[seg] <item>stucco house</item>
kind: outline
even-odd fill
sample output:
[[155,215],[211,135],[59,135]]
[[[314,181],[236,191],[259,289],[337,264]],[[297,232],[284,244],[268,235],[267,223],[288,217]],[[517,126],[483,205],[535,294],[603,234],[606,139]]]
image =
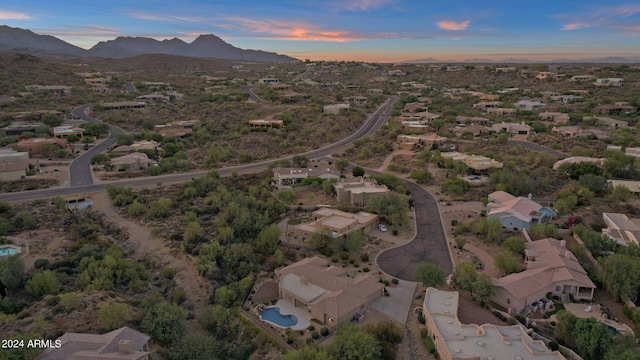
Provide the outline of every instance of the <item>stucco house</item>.
[[351,232],[361,230],[365,232],[369,231],[375,228],[378,224],[379,219],[377,215],[361,211],[356,214],[330,208],[320,208],[311,214],[312,221],[299,224],[294,227],[292,232],[295,237],[300,238],[304,240],[316,232],[323,230],[331,232],[334,237],[346,235]]
[[503,227],[519,231],[525,228],[529,228],[530,224],[547,222],[557,214],[551,209],[543,206],[533,201],[529,198],[517,197],[503,191],[496,191],[488,195],[488,202],[486,210],[486,216],[488,219],[497,218]]
[[527,243],[525,253],[526,270],[521,272],[508,275],[499,279],[494,279],[495,293],[491,300],[496,304],[508,310],[509,313],[514,314],[536,310],[540,303],[540,299],[545,299],[547,293],[560,296],[571,296],[575,299],[592,300],[594,292],[596,287],[571,251],[566,248],[566,241],[548,238]]
[[551,351],[542,340],[533,340],[526,329],[520,324],[509,326],[500,326],[492,324],[462,324],[457,316],[459,292],[453,291],[444,291],[429,286],[426,291],[423,303],[422,312],[425,318],[427,334],[433,341],[439,359],[450,360],[565,360],[564,356],[557,351]]
[[640,245],[640,226],[634,221],[638,221],[638,219],[632,220],[626,214],[612,213],[603,213],[602,216],[607,227],[602,229],[602,234],[612,239],[621,245],[626,246],[630,244]]
[[352,320],[356,314],[366,312],[370,304],[383,295],[384,287],[375,277],[367,274],[361,274],[350,277],[343,268],[330,265],[328,260],[317,257],[307,258],[290,265],[275,270],[275,274],[278,284],[279,298],[292,303],[296,307],[304,307],[314,319],[318,320],[323,324],[336,328],[343,322]]
[[310,168],[289,168],[277,167],[273,169],[273,179],[275,184],[279,189],[296,183],[310,177],[317,177],[323,179],[340,179],[340,171],[335,168],[328,167]]
[[111,163],[116,170],[142,170],[157,163],[153,160],[148,158],[146,153],[135,152],[133,153],[111,159]]
[[151,337],[126,326],[104,334],[66,333],[58,339],[60,346],[58,347],[53,346],[48,348],[35,359],[37,360],[81,359],[93,359],[130,360],[149,360],[149,351],[148,342]]
[[386,193],[390,190],[386,185],[378,184],[374,181],[373,181],[359,177],[351,180],[343,179],[333,185],[337,195],[337,201],[342,204],[349,204],[356,206],[364,207],[371,199]]

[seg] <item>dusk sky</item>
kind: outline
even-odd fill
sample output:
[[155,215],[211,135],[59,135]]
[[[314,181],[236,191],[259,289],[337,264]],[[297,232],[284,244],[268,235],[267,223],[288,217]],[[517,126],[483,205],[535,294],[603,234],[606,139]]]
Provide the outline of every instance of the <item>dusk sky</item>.
[[566,0],[562,1],[537,0],[484,1],[380,0],[266,0],[102,1],[27,0],[0,6],[0,24],[32,30],[37,33],[51,35],[83,48],[89,48],[101,41],[111,40],[119,36],[143,36],[161,40],[177,37],[189,43],[200,34],[215,34],[234,46],[276,52],[301,59],[322,60],[348,60],[386,62],[431,58],[444,60],[525,58],[535,60],[547,60],[561,58],[589,58],[611,56],[640,57],[640,3],[629,1]]

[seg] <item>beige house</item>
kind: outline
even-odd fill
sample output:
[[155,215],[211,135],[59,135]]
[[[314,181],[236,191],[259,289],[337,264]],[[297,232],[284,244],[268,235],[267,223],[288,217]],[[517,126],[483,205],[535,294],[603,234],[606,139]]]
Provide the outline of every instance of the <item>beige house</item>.
[[352,96],[350,97],[344,97],[343,100],[347,102],[352,103],[356,105],[361,106],[366,104],[368,100],[368,98],[364,96]]
[[26,176],[26,171],[29,165],[29,152],[19,152],[8,149],[2,149],[0,152],[0,181],[7,181],[18,180]]
[[505,123],[504,122],[497,124],[493,124],[490,129],[495,132],[499,132],[504,131],[512,134],[529,135],[531,131],[531,127],[523,123]]
[[342,236],[351,232],[361,230],[366,232],[375,228],[378,224],[378,215],[360,211],[356,214],[346,212],[330,208],[322,208],[312,213],[312,221],[307,223],[303,223],[295,226],[293,230],[293,235],[304,240],[316,232],[322,230],[330,231],[336,237]]
[[149,360],[149,351],[148,342],[150,337],[142,333],[128,327],[123,327],[104,334],[66,333],[57,340],[62,345],[58,347],[53,346],[48,348],[35,359],[38,360],[81,359],[93,359],[97,360],[101,359],[120,360]]
[[326,113],[334,114],[336,115],[340,113],[341,111],[344,112],[348,111],[350,107],[350,104],[332,104],[330,105],[325,105],[323,108],[323,112]]
[[543,103],[538,101],[522,100],[520,100],[514,104],[515,107],[520,110],[533,111],[539,111],[545,108],[546,106],[547,105]]
[[640,226],[626,215],[617,213],[603,213],[602,216],[607,227],[602,229],[602,234],[612,239],[621,245],[626,246],[630,244],[640,245]]
[[356,314],[361,314],[367,311],[370,304],[383,295],[384,287],[375,277],[367,274],[360,274],[352,277],[348,276],[344,269],[329,264],[328,260],[317,257],[307,258],[285,267],[276,269],[275,273],[279,288],[279,297],[286,301],[290,301],[296,307],[304,307],[313,318],[318,320],[323,324],[336,328],[344,322],[352,320]]
[[144,102],[140,101],[136,101],[134,102],[108,102],[100,103],[100,106],[107,110],[112,109],[120,110],[127,109],[142,109],[146,108],[147,104]]
[[485,171],[491,168],[503,168],[503,163],[490,158],[475,154],[469,155],[463,153],[455,152],[442,152],[441,155],[445,158],[450,158],[455,161],[459,161],[463,163],[473,170],[480,171]]
[[568,114],[559,112],[540,112],[538,116],[541,120],[562,123],[567,122],[570,120],[570,116]]
[[257,120],[249,120],[248,123],[249,127],[256,128],[260,127],[267,128],[279,128],[283,127],[283,120],[263,119],[259,119]]
[[624,180],[607,180],[607,187],[611,189],[612,189],[618,186],[622,186],[630,190],[633,194],[637,196],[640,195],[640,181]]
[[487,114],[504,116],[515,115],[517,111],[517,109],[513,108],[489,108],[485,110]]
[[435,288],[429,287],[426,292],[423,304],[423,312],[429,337],[433,340],[439,358],[445,360],[565,360],[564,356],[558,352],[549,350],[542,341],[532,339],[527,331],[522,325],[500,326],[489,324],[478,325],[474,324],[462,324],[457,317],[458,305],[458,292],[439,290]]
[[592,300],[595,287],[596,287],[571,251],[566,246],[566,241],[549,238],[527,243],[525,253],[526,270],[493,280],[495,288],[495,294],[491,301],[506,309],[512,314],[534,312],[540,304],[540,299],[545,299],[548,292],[560,296],[571,296],[578,300]]
[[560,160],[555,163],[554,162],[553,168],[554,170],[558,170],[562,165],[567,164],[573,164],[583,162],[590,162],[595,163],[601,167],[604,163],[605,159],[603,158],[599,158],[579,156],[574,156],[576,157],[570,157]]
[[143,170],[149,167],[157,164],[155,161],[148,158],[147,154],[138,152],[133,153],[111,159],[111,163],[116,170]]
[[349,180],[345,179],[342,179],[338,182],[334,184],[334,189],[337,195],[337,202],[344,204],[349,204],[356,206],[364,207],[371,199],[386,193],[389,191],[386,185],[379,185],[374,181],[360,177],[358,178]]
[[53,136],[59,138],[65,138],[69,136],[70,135],[75,135],[81,138],[82,138],[84,133],[84,129],[78,127],[66,125],[64,126],[53,127]]
[[600,122],[612,129],[625,128],[628,126],[628,122],[607,117],[605,117],[599,116],[601,117],[593,116],[587,116],[582,118],[585,121],[587,121],[595,119],[599,122]]
[[411,150],[425,148],[430,148],[434,145],[440,145],[449,140],[448,138],[442,137],[434,133],[428,133],[430,134],[418,135],[398,135],[397,140],[398,148],[407,150]]

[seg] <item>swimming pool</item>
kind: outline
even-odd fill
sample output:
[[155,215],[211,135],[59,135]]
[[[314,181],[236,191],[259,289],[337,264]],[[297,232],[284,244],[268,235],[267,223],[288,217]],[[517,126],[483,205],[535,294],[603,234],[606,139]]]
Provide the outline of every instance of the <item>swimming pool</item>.
[[17,253],[17,249],[14,247],[10,247],[6,246],[4,247],[0,247],[0,256],[5,256],[14,255]]
[[280,312],[280,308],[276,307],[270,307],[272,308],[267,308],[262,312],[261,317],[262,320],[266,321],[278,326],[285,328],[293,326],[298,323],[298,319],[293,315],[282,315]]

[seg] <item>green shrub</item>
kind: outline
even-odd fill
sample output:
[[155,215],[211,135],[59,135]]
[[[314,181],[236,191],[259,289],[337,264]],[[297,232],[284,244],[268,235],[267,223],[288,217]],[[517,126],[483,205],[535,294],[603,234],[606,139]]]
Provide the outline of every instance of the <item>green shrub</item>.
[[392,229],[392,234],[395,236],[399,235],[398,234],[398,230],[396,229]]
[[432,340],[428,335],[428,333],[427,329],[422,328],[424,329],[421,329],[421,336],[423,340],[425,346],[428,352],[432,354],[435,353],[435,346]]
[[350,264],[354,264],[356,260],[355,257],[351,256],[348,258],[348,260]]
[[371,270],[367,267],[365,267],[361,270],[364,272],[365,272],[365,273],[370,271]]
[[323,336],[327,336],[329,333],[329,329],[326,327],[322,327],[320,330],[320,334]]
[[369,260],[369,255],[365,253],[362,253],[360,257],[362,262],[368,262]]
[[392,281],[393,284],[397,285],[399,282],[400,281],[396,278],[393,278]]
[[311,331],[311,335],[313,339],[317,339],[319,338],[319,334],[318,332],[314,330],[315,331]]
[[340,252],[339,256],[340,258],[341,259],[345,261],[349,259],[349,256],[348,252]]
[[47,259],[37,259],[36,261],[35,259],[34,265],[36,269],[40,269],[45,267],[49,265],[49,260]]
[[315,330],[315,326],[311,325],[307,328],[309,331],[314,331]]
[[426,320],[423,314],[419,314],[418,316],[418,320],[421,324],[425,324],[426,322]]
[[558,351],[559,349],[559,344],[556,342],[551,341],[550,343],[549,341],[549,348],[553,351]]
[[162,276],[163,278],[169,280],[174,278],[176,272],[175,271],[173,268],[167,268],[162,271]]
[[336,257],[332,257],[332,262],[334,263],[336,263],[340,260]]

